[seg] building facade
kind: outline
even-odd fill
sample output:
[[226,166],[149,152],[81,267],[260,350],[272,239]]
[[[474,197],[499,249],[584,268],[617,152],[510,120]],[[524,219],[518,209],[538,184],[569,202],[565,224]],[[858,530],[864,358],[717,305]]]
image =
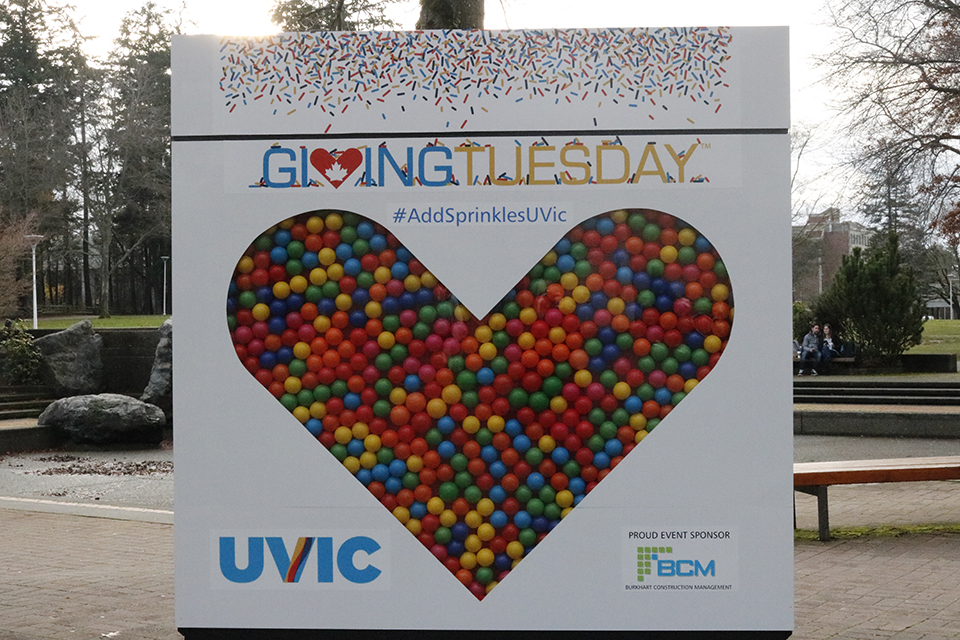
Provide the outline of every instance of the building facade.
[[793,230],[793,299],[809,305],[822,293],[829,288],[842,263],[843,256],[851,255],[855,248],[865,249],[870,241],[873,231],[858,222],[841,220],[839,208],[829,208],[821,213],[809,215],[805,225],[794,225]]

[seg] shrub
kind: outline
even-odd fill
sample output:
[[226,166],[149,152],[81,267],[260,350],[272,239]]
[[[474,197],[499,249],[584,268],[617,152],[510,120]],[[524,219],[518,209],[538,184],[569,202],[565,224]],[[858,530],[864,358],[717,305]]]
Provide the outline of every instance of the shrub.
[[845,336],[854,340],[859,346],[865,360],[885,365],[894,364],[905,350],[920,343],[925,309],[911,268],[902,263],[899,252],[897,236],[890,233],[885,244],[864,256],[859,249],[854,249],[852,255],[843,257],[843,263],[829,290],[820,297],[814,307],[818,319],[842,326]]
[[37,384],[41,383],[40,368],[42,360],[42,355],[34,343],[31,335],[25,331],[20,321],[12,322],[8,320],[4,327],[0,327],[0,379],[7,384],[14,385]]

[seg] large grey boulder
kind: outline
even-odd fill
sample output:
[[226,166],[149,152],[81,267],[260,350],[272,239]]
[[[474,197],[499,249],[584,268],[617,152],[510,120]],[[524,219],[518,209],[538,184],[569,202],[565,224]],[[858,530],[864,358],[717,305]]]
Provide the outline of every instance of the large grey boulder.
[[101,355],[102,347],[102,338],[94,332],[90,321],[84,320],[62,331],[37,338],[34,342],[43,355],[43,375],[45,383],[54,389],[56,395],[63,396],[97,393],[102,388],[103,368]]
[[124,395],[104,393],[106,394],[82,395],[59,399],[48,406],[38,418],[38,425],[54,428],[67,438],[77,443],[111,444],[118,443],[160,443],[166,421],[162,410],[158,407]]
[[140,399],[145,402],[158,406],[162,409],[166,417],[168,425],[172,424],[172,365],[173,343],[173,318],[171,317],[162,324],[159,330],[160,338],[156,348],[154,361],[149,381]]

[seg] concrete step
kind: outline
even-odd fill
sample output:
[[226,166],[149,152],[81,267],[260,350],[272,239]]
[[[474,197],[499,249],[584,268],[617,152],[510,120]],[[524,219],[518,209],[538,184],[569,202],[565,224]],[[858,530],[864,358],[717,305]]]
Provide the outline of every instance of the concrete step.
[[794,435],[826,435],[886,437],[960,438],[960,407],[956,406],[852,404],[806,404],[796,403],[794,407]]
[[48,387],[40,385],[26,385],[22,386],[0,386],[0,405],[9,401],[15,401],[41,399],[48,399],[52,400],[56,398],[53,390]]
[[794,403],[813,404],[861,404],[884,405],[914,405],[937,407],[960,407],[960,397],[904,396],[891,397],[887,396],[859,396],[853,395],[845,396],[827,395],[823,396],[815,395],[805,395],[799,396],[795,395],[793,399]]
[[61,442],[59,434],[52,427],[42,427],[37,424],[35,416],[28,416],[23,418],[17,419],[7,417],[0,419],[0,454],[49,449],[57,447]]
[[844,381],[829,377],[825,378],[794,379],[794,403],[888,405],[950,406],[960,406],[960,382],[930,381],[921,382],[880,380],[868,381]]
[[33,408],[9,409],[0,407],[0,421],[7,420],[12,420],[30,418],[37,419],[41,414],[45,408],[45,404],[43,407]]
[[7,420],[15,420],[29,418],[37,418],[49,404],[57,398],[52,390],[45,386],[0,386],[0,421]]

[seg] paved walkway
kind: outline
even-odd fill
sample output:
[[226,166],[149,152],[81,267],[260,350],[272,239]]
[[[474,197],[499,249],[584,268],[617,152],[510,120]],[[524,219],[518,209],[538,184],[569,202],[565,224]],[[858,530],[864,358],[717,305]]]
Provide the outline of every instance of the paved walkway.
[[[181,638],[174,625],[173,570],[173,528],[160,513],[153,523],[144,511],[76,506],[71,513],[37,512],[51,505],[34,501],[0,500],[0,640],[100,639],[135,640],[169,640]],[[889,638],[897,640],[926,640],[960,638],[960,534],[912,534],[896,538],[876,537],[823,543],[800,541],[795,544],[796,631],[793,637],[799,640]],[[831,523],[835,526],[960,522],[960,481],[891,485],[831,487]],[[797,522],[801,528],[816,529],[816,499],[797,493]]]

